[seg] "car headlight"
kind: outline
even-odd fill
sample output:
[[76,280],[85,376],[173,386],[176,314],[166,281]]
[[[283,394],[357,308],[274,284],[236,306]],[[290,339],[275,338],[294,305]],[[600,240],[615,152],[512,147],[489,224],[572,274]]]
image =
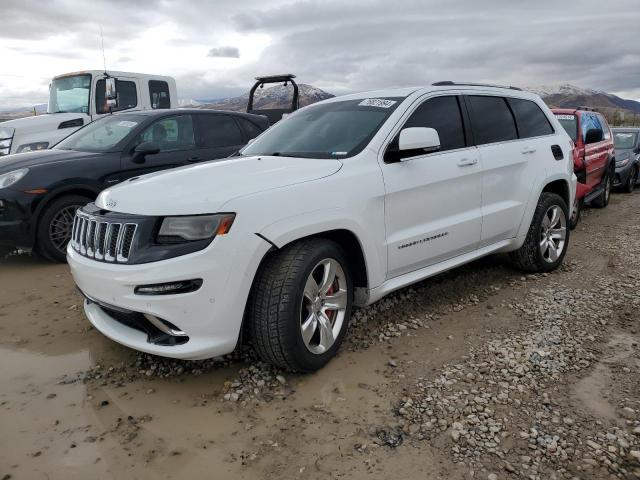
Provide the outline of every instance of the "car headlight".
[[13,171],[4,174],[0,174],[0,189],[11,186],[17,182],[25,176],[29,172],[28,168],[25,168]]
[[14,136],[15,128],[11,127],[4,127],[0,126],[0,139],[10,139]]
[[616,160],[615,165],[617,167],[623,167],[627,165],[630,161],[630,157],[628,155],[624,158],[623,158]]
[[22,153],[34,151],[47,149],[49,145],[49,142],[34,142],[36,143],[25,144],[21,145],[16,151],[16,153]]
[[161,226],[156,239],[158,243],[167,244],[179,243],[209,239],[213,239],[215,236],[227,234],[232,225],[235,218],[235,214],[225,214],[205,215],[185,216],[165,217],[162,222]]

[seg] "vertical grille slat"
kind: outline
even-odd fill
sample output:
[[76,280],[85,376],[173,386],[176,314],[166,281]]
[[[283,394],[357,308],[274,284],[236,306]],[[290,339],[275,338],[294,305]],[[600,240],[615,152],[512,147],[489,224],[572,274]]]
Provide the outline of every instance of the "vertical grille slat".
[[74,250],[84,256],[101,261],[113,263],[128,263],[137,230],[138,224],[134,223],[122,223],[118,221],[111,221],[107,218],[88,214],[79,210],[73,222],[71,245]]

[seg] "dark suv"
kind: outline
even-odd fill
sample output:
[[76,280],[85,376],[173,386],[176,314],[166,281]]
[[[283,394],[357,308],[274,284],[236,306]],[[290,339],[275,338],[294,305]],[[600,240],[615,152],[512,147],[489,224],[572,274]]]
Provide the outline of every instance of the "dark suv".
[[67,244],[70,238],[75,210],[94,200],[102,190],[129,178],[165,169],[228,157],[268,128],[268,120],[264,116],[211,110],[177,109],[125,113],[106,116],[78,130],[51,149],[8,156],[0,160],[0,247],[34,248],[39,254],[53,261],[65,261]]
[[640,128],[613,128],[614,143],[616,151],[616,165],[614,186],[622,188],[623,192],[632,193],[640,179]]

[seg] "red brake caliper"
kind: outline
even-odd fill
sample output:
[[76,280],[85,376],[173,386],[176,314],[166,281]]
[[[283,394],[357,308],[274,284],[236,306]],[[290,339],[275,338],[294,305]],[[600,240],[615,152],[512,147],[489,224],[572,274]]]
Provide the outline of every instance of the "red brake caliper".
[[[328,318],[333,322],[336,311],[334,310],[327,310],[326,315],[327,313]],[[333,283],[328,290],[326,294],[328,296],[333,294],[334,292],[334,288]]]

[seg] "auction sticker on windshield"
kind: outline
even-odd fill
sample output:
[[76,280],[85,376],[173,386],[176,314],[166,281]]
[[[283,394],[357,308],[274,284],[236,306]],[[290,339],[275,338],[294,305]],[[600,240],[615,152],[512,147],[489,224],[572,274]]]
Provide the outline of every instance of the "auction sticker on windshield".
[[573,115],[559,114],[557,114],[555,115],[558,120],[575,120],[575,116]]
[[398,102],[392,100],[376,98],[369,98],[364,100],[357,105],[361,106],[365,106],[383,108],[389,108]]
[[128,128],[132,128],[136,126],[137,124],[137,122],[129,121],[121,121],[116,125]]

